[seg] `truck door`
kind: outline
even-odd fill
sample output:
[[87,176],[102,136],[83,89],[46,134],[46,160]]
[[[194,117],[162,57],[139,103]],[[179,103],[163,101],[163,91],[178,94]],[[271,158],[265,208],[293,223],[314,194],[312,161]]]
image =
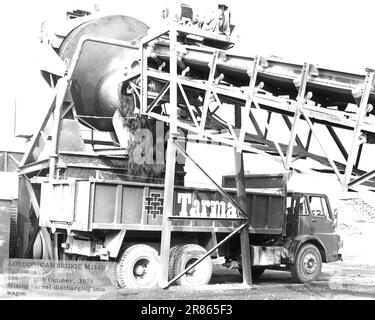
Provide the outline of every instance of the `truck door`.
[[311,235],[312,233],[311,218],[307,205],[307,200],[305,196],[301,196],[299,199],[298,207],[295,209],[298,210],[298,228],[297,235]]
[[339,255],[338,255],[340,236],[334,233],[334,229],[333,226],[334,222],[334,218],[330,206],[328,199],[325,195],[308,195],[309,202],[309,207],[311,215],[311,223],[313,235],[320,239],[323,244],[325,248],[327,260],[328,262],[333,261],[337,261]]
[[324,195],[308,195],[309,202],[309,206],[311,215],[311,221],[312,233],[319,237],[319,235],[324,234],[333,233],[333,219],[332,214],[328,205],[327,200]]

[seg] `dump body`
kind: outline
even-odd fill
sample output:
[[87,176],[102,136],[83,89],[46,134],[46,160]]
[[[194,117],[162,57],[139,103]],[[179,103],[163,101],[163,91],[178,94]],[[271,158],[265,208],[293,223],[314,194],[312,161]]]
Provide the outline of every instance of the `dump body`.
[[[162,219],[164,196],[164,186],[127,182],[123,183],[91,180],[70,180],[51,184],[47,183],[42,184],[41,195],[40,222],[41,226],[81,231],[106,230],[142,230],[157,231],[162,229]],[[174,231],[183,231],[206,232],[211,231],[229,233],[239,226],[241,215],[232,204],[216,190],[176,187],[174,193],[174,206],[172,214]],[[285,197],[282,193],[251,192],[247,193],[247,210],[250,214],[250,233],[279,234],[283,233],[285,210]],[[235,191],[228,190],[228,194],[235,199]]]

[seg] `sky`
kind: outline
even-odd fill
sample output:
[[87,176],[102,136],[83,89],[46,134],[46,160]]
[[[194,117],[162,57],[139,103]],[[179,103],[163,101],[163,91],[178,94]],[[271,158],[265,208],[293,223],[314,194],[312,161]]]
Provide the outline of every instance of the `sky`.
[[[300,63],[309,62],[343,70],[364,71],[366,67],[375,68],[375,44],[373,40],[373,17],[375,2],[368,0],[317,0],[313,1],[291,0],[264,0],[260,1],[248,0],[226,0],[232,12],[232,23],[236,25],[235,34],[238,39],[235,49],[246,55],[258,54],[266,56],[273,55]],[[24,145],[22,140],[14,139],[14,110],[15,100],[22,105],[23,111],[33,127],[43,111],[37,106],[41,97],[37,88],[38,67],[35,47],[42,22],[47,21],[53,24],[64,18],[66,10],[81,9],[94,12],[122,14],[137,17],[151,26],[158,26],[161,18],[161,10],[173,0],[139,0],[135,1],[125,0],[68,0],[62,1],[40,0],[29,1],[23,0],[14,0],[2,2],[3,15],[0,21],[0,30],[3,47],[0,53],[0,66],[1,70],[0,85],[0,148],[22,149]],[[206,7],[218,2],[214,0],[186,0],[185,2]]]

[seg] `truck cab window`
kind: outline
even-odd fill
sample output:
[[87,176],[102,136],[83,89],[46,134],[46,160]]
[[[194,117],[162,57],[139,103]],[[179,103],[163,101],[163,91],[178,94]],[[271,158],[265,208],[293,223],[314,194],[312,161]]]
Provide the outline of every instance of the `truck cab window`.
[[310,199],[310,208],[312,216],[323,217],[330,219],[330,217],[327,204],[325,198],[320,196],[311,196]]
[[308,211],[306,205],[306,200],[303,196],[302,199],[301,197],[297,203],[298,207],[298,212],[300,216],[303,216],[308,215]]
[[290,196],[288,196],[286,200],[286,213],[287,215],[292,213],[292,197]]

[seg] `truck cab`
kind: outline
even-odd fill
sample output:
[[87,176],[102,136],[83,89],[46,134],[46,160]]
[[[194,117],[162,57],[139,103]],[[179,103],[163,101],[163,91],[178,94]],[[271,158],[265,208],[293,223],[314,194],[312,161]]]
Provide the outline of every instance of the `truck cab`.
[[[254,194],[248,193],[249,210],[251,207],[250,224],[256,227],[260,217],[266,217],[279,216],[281,232],[265,232],[269,230],[257,232],[250,231],[250,244],[252,260],[252,278],[259,278],[266,269],[290,271],[295,282],[307,283],[317,280],[321,273],[323,263],[335,262],[341,259],[340,249],[343,245],[339,235],[335,233],[338,211],[332,209],[329,197],[325,194],[301,192],[288,192],[285,184],[279,176],[269,176],[252,175],[246,177],[246,184],[248,191],[253,190]],[[268,186],[268,192],[276,187],[284,187],[278,200],[270,195],[267,201],[254,188]],[[237,248],[237,257],[233,256],[234,248],[239,247],[238,239],[237,243],[232,245],[230,256],[225,265],[231,268],[238,262],[238,268],[242,273],[242,266],[240,253]],[[265,224],[270,227],[270,220]],[[232,181],[227,179],[227,184]]]
[[289,267],[294,277],[301,282],[308,282],[317,279],[320,273],[322,262],[326,263],[341,260],[341,256],[338,251],[342,246],[342,242],[339,235],[334,233],[337,223],[337,208],[333,212],[329,200],[326,194],[304,193],[291,193],[287,195],[286,212],[286,222],[285,235],[287,240],[286,245],[289,252]]

